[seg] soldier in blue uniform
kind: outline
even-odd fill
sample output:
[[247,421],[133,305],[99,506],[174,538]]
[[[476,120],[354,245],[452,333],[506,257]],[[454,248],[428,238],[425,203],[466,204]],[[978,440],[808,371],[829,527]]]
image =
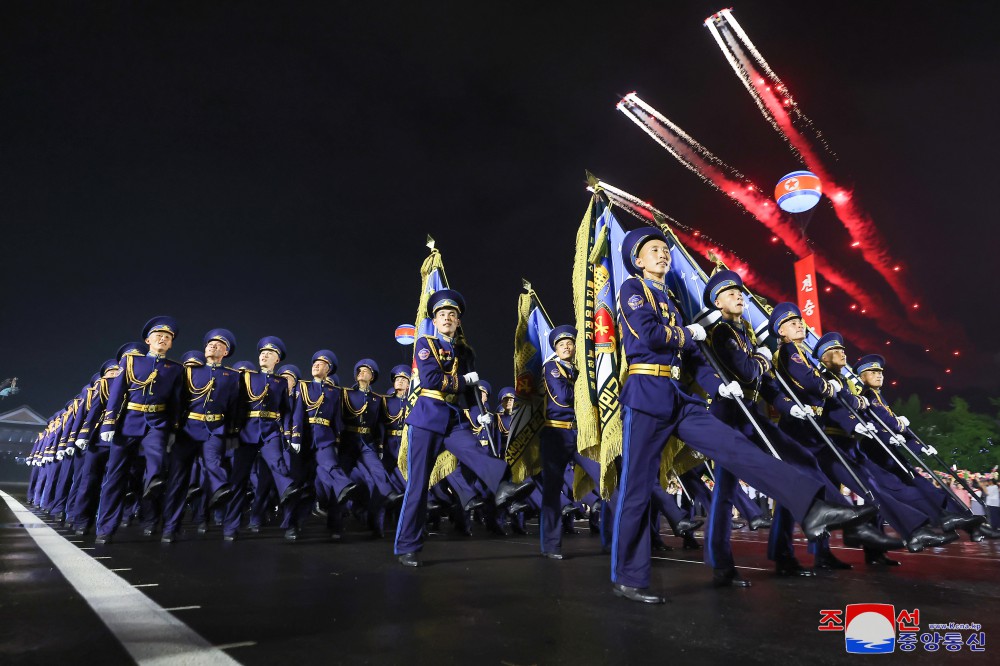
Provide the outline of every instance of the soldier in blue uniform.
[[75,454],[78,450],[75,444],[77,431],[82,420],[82,414],[85,410],[92,397],[93,385],[99,377],[95,374],[68,406],[60,441],[60,446],[57,452],[58,472],[55,480],[53,496],[49,512],[58,523],[62,523],[66,520],[67,506],[74,479],[78,476],[77,471],[82,467],[82,463]]
[[[858,422],[839,402],[841,395],[857,409],[862,405],[837,377],[824,378],[821,373],[822,367],[802,344],[805,337],[805,327],[798,308],[792,303],[780,303],[773,309],[769,321],[771,328],[782,341],[775,356],[775,371],[781,373],[798,399],[811,413],[846,459],[857,466],[864,462],[853,436],[871,438],[872,433],[867,424]],[[907,541],[907,546],[920,549],[937,541],[937,536],[926,532],[927,516],[899,501],[889,492],[883,492],[867,473],[861,470],[860,475],[866,477],[882,512],[893,526]],[[810,450],[828,478],[860,495],[864,494],[847,469],[804,420],[783,416],[779,424],[787,434]],[[816,358],[823,358],[826,353],[844,349],[838,334],[825,336],[818,341],[814,353]],[[817,563],[834,568],[848,568],[826,552],[825,544],[821,544],[817,554]],[[782,511],[776,511],[778,530],[786,530],[787,517]],[[847,545],[863,545],[847,539]]]
[[[886,432],[880,428],[878,435],[887,446],[906,446],[916,454],[928,456],[938,453],[929,445],[922,447],[909,433],[909,420],[904,415],[896,415],[884,400],[881,391],[884,381],[885,359],[878,355],[867,355],[858,359],[855,370],[863,385],[861,394],[868,402],[868,410],[891,430]],[[973,539],[1000,538],[1000,530],[988,524],[983,524],[982,516],[972,516],[966,506],[957,502],[951,495],[920,474],[915,474],[912,480],[913,484],[933,509],[944,513],[941,524],[945,532],[960,528],[969,531]],[[868,559],[869,564],[892,564],[877,554],[872,554]],[[905,455],[901,451],[898,457],[905,460]]]
[[403,432],[410,381],[410,367],[405,365],[397,365],[392,368],[391,377],[393,384],[393,393],[382,397],[380,419],[383,430],[383,444],[382,461],[392,487],[398,493],[405,492],[406,481],[398,467],[398,458]]
[[[709,408],[711,413],[763,448],[765,444],[736,401],[742,401],[782,460],[823,484],[823,499],[833,505],[850,506],[838,490],[821,471],[815,459],[808,451],[786,436],[757,410],[757,398],[766,399],[783,416],[793,418],[804,415],[789,397],[781,393],[770,375],[772,368],[771,354],[767,348],[758,346],[755,334],[742,318],[744,300],[742,279],[736,272],[727,270],[716,273],[705,286],[704,301],[706,307],[719,309],[721,317],[710,333],[710,346],[721,367],[733,379],[724,396],[730,399],[713,401]],[[731,585],[748,586],[735,572],[730,543],[731,511],[737,497],[745,499],[744,511],[750,510],[748,499],[740,489],[737,477],[724,468],[717,465],[715,475],[716,483],[712,493],[705,555],[706,563],[714,567],[713,583],[719,586]],[[791,525],[789,521],[787,533],[788,548],[775,557],[777,574],[782,575],[809,575],[795,560],[791,544]],[[854,525],[845,529],[845,537],[884,544],[882,536],[869,525]]]
[[240,391],[240,377],[237,371],[224,367],[222,362],[236,350],[236,338],[230,330],[220,328],[208,331],[203,338],[204,353],[194,352],[191,363],[184,371],[184,405],[182,409],[177,440],[171,448],[169,456],[169,477],[165,501],[162,542],[172,544],[181,525],[194,461],[199,456],[206,460],[205,471],[208,481],[208,507],[211,508],[228,497],[222,460],[225,453],[225,439],[234,434]]
[[[905,509],[914,515],[914,525],[917,513],[924,519],[916,529],[901,526],[897,528],[910,552],[917,552],[928,546],[940,546],[958,538],[955,533],[939,534],[932,529],[933,524],[940,526],[942,517],[949,522],[951,528],[964,525],[962,516],[941,516],[940,508],[929,505],[914,485],[911,475],[893,460],[878,439],[880,429],[873,423],[855,419],[845,404],[858,413],[868,408],[868,400],[851,390],[851,383],[845,381],[843,390],[836,397],[844,400],[828,398],[824,410],[825,429],[835,443],[845,449],[852,446],[852,457],[862,469],[888,522],[906,526],[907,519],[901,512]],[[828,378],[840,379],[848,358],[843,339],[839,333],[831,332],[823,336],[817,343],[813,355]],[[851,424],[860,422],[866,430],[864,434],[856,427],[853,442],[846,424]]]
[[[287,425],[292,417],[287,381],[273,373],[277,363],[285,357],[285,346],[281,339],[273,336],[265,336],[258,341],[260,372],[244,372],[240,395],[239,445],[234,451],[229,483],[233,494],[226,507],[223,525],[223,539],[230,542],[236,539],[246,501],[246,490],[251,470],[258,453],[266,463],[274,479],[279,495],[279,503],[289,512],[288,501],[300,491],[294,483],[284,453],[286,445],[294,451],[301,448],[301,436],[296,427]],[[284,435],[287,430],[289,434],[287,443]]]
[[67,448],[67,452],[74,456],[73,467],[73,477],[65,505],[66,517],[65,524],[72,529],[76,523],[76,497],[79,489],[85,483],[84,474],[86,451],[91,435],[91,430],[87,423],[87,417],[91,410],[101,399],[101,388],[104,384],[103,376],[107,368],[111,365],[115,365],[114,361],[110,360],[103,363],[98,373],[94,374],[84,396],[76,416],[72,430],[72,446]]
[[482,446],[492,453],[489,448],[491,438],[496,442],[495,426],[493,414],[489,409],[489,398],[492,390],[491,385],[481,378],[478,383],[478,388],[485,411],[480,410],[478,402],[463,411],[464,416],[469,420],[473,433]]
[[72,518],[72,527],[77,535],[83,535],[88,531],[95,515],[100,489],[110,451],[110,445],[98,438],[99,422],[106,410],[111,381],[121,373],[121,360],[127,354],[144,354],[142,343],[129,343],[120,347],[114,359],[108,359],[102,365],[96,392],[92,401],[83,418],[78,431],[76,445],[83,453],[80,479],[75,490],[70,511]]
[[862,520],[863,514],[854,508],[833,506],[820,499],[822,484],[757,449],[750,441],[709,414],[703,401],[688,394],[678,381],[682,367],[688,369],[708,395],[716,396],[722,381],[708,368],[695,342],[706,338],[704,329],[698,325],[685,325],[664,284],[671,260],[666,238],[656,229],[640,229],[627,233],[622,246],[623,263],[632,276],[624,281],[619,291],[621,333],[629,372],[620,396],[624,416],[622,473],[615,510],[612,550],[612,581],[615,594],[630,600],[648,603],[663,603],[666,599],[648,592],[650,573],[650,489],[655,481],[661,454],[670,436],[675,435],[692,447],[791,508],[811,541],[825,535],[829,529]]
[[[828,398],[824,407],[825,430],[832,440],[844,450],[849,450],[852,458],[863,471],[886,519],[901,534],[910,552],[918,552],[928,546],[940,546],[958,538],[955,533],[938,534],[930,526],[942,524],[942,518],[948,521],[949,528],[965,526],[964,518],[955,514],[941,516],[940,508],[929,506],[915,486],[909,473],[897,464],[878,440],[879,430],[875,425],[856,419],[844,403],[856,412],[868,408],[868,400],[853,393],[845,382],[844,387],[835,398]],[[831,380],[839,381],[848,360],[843,337],[834,331],[821,337],[812,354]],[[850,427],[855,424],[856,441],[852,440]]]
[[146,356],[125,355],[123,371],[111,382],[105,415],[101,425],[100,440],[112,444],[101,492],[97,521],[97,543],[109,543],[122,518],[124,487],[129,468],[140,447],[145,457],[145,471],[143,479],[143,497],[148,500],[161,491],[166,475],[165,462],[166,450],[173,442],[179,414],[183,377],[183,366],[164,357],[172,346],[178,331],[177,323],[172,317],[160,316],[149,320],[143,330],[143,337],[150,350]]
[[338,441],[343,424],[342,417],[342,392],[329,377],[337,369],[338,359],[332,351],[325,349],[317,351],[312,357],[311,381],[301,381],[299,385],[299,398],[295,414],[295,421],[300,424],[304,447],[311,450],[315,461],[315,480],[314,484],[319,513],[325,513],[331,540],[338,541],[342,538],[342,503],[358,485],[349,478],[341,466],[338,455]]
[[379,448],[378,436],[381,396],[371,389],[371,384],[378,380],[379,366],[371,359],[362,359],[354,365],[355,385],[344,389],[342,395],[342,417],[344,426],[340,436],[339,456],[342,468],[351,470],[351,479],[362,481],[368,490],[369,498],[367,506],[369,527],[375,537],[381,538],[384,534],[384,516],[387,503],[398,498],[398,494],[393,489],[378,454]]
[[429,477],[435,461],[442,448],[454,454],[465,468],[476,475],[494,495],[496,505],[501,506],[530,491],[532,484],[529,480],[516,486],[508,481],[509,469],[504,462],[485,453],[472,433],[467,420],[461,418],[461,410],[475,401],[467,393],[480,378],[470,365],[473,361],[471,350],[465,345],[456,345],[456,338],[465,306],[463,297],[455,290],[445,289],[434,293],[428,300],[428,312],[436,331],[435,335],[418,337],[414,348],[417,374],[420,378],[421,386],[417,401],[405,420],[408,429],[407,484],[397,530],[394,551],[402,566],[413,567],[420,566],[418,552],[422,549],[424,525],[426,518]]
[[550,559],[561,560],[562,515],[561,494],[566,469],[577,450],[577,436],[574,406],[574,383],[578,374],[573,362],[575,354],[576,329],[568,325],[561,325],[552,329],[549,334],[549,343],[556,354],[543,364],[542,375],[545,392],[544,424],[539,433],[542,464],[542,503],[539,523],[540,529],[541,555]]

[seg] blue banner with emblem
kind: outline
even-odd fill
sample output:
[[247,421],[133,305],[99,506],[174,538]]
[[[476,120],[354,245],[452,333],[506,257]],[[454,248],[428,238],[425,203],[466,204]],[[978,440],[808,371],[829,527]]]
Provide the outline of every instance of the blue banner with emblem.
[[552,327],[536,293],[526,284],[528,292],[520,295],[518,303],[518,322],[515,330],[514,353],[514,368],[516,401],[504,453],[505,458],[511,468],[512,480],[517,483],[540,472],[541,466],[538,435],[544,421],[544,399],[541,375],[543,363],[554,353],[547,340]]

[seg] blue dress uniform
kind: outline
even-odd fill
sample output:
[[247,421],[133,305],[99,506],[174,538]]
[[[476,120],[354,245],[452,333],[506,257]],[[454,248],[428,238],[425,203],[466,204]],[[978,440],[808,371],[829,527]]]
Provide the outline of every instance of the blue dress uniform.
[[[783,460],[824,485],[823,499],[831,505],[851,506],[826,477],[809,451],[788,437],[771,422],[757,411],[757,400],[759,396],[771,403],[779,414],[788,417],[794,402],[780,391],[771,376],[772,360],[758,345],[754,331],[741,319],[735,322],[723,318],[710,332],[710,346],[721,367],[741,386],[743,398],[714,400],[709,411],[763,448],[764,444],[735,400],[741,400],[750,412],[757,416],[756,421]],[[724,468],[716,467],[716,486],[712,493],[705,553],[706,562],[717,570],[716,584],[725,584],[725,578],[718,572],[732,569],[734,565],[729,539],[731,528],[731,508],[738,501],[744,516],[750,518],[756,511],[740,488],[737,477]],[[770,542],[773,559],[778,560],[778,572],[784,574],[801,573],[795,561],[791,535],[793,524],[787,519],[778,529],[772,529]],[[715,308],[715,300],[729,289],[743,290],[742,278],[734,271],[720,271],[711,278],[706,286],[704,300],[706,307]]]
[[[56,521],[61,522],[65,519],[68,500],[77,465],[75,440],[80,414],[86,403],[91,392],[91,385],[89,384],[82,388],[78,396],[72,399],[68,405],[60,438],[60,443],[57,453],[57,472],[54,478],[52,498],[49,508],[50,513]],[[96,381],[92,377],[91,382]]]
[[[877,427],[873,437],[860,439],[861,461],[874,486],[891,495],[895,502],[917,510],[927,518],[927,522],[942,529],[946,534],[938,534],[923,526],[907,536],[908,550],[917,551],[925,547],[942,545],[958,537],[953,531],[960,528],[972,531],[982,522],[980,518],[973,516],[966,506],[955,506],[953,511],[943,490],[937,489],[919,473],[905,471],[892,458],[887,450],[895,445],[890,438],[896,434]],[[909,461],[904,453],[897,451],[896,456],[910,471]],[[890,426],[901,425],[895,417],[885,423]],[[883,409],[888,409],[881,400],[881,395],[875,394]],[[852,395],[856,410],[859,398]],[[888,510],[892,512],[898,510],[892,503]]]
[[92,377],[90,382],[81,395],[81,402],[75,416],[67,449],[67,455],[71,455],[72,475],[63,506],[61,510],[65,512],[65,523],[72,528],[75,523],[75,499],[77,491],[82,483],[84,464],[85,450],[89,442],[87,438],[82,438],[81,433],[87,414],[98,399],[99,387],[104,367],[101,372],[95,373]]
[[508,398],[516,400],[516,393],[513,387],[508,386],[501,389],[498,395],[498,411],[496,412],[497,420],[496,424],[498,437],[497,444],[501,451],[501,455],[505,454],[507,441],[509,437],[511,424],[513,417],[513,409],[508,413],[503,405]]
[[[291,427],[301,433],[302,445],[297,452],[290,448],[286,454],[292,478],[299,490],[299,494],[293,501],[294,505],[285,514],[281,527],[286,530],[285,539],[296,540],[311,511],[311,506],[315,499],[315,457],[312,450],[305,441],[303,426],[295,421],[301,402],[301,384],[303,374],[296,365],[286,364],[278,368],[278,374],[292,382],[290,390],[290,398],[292,409]],[[290,437],[291,429],[286,434],[286,438]]]
[[473,433],[476,437],[480,444],[492,453],[490,446],[490,436],[496,442],[496,428],[494,420],[488,406],[488,400],[489,396],[492,391],[490,384],[484,380],[480,379],[477,385],[478,389],[486,395],[483,399],[483,404],[486,409],[486,414],[490,416],[490,422],[487,424],[480,423],[479,416],[483,413],[480,409],[478,403],[474,403],[467,409],[463,410],[463,414],[469,422]]
[[667,243],[659,230],[641,229],[627,233],[622,246],[623,262],[633,276],[624,281],[619,291],[620,327],[629,372],[620,397],[624,415],[622,473],[615,510],[612,550],[612,577],[616,593],[629,599],[660,604],[664,599],[637,591],[650,585],[650,490],[655,480],[662,451],[671,434],[786,505],[805,523],[809,539],[819,538],[828,527],[858,519],[856,512],[834,508],[819,500],[822,484],[757,449],[750,441],[709,414],[703,401],[685,392],[678,380],[682,366],[688,366],[705,392],[714,395],[722,382],[709,369],[671,299],[664,283],[641,278],[641,271],[634,262],[644,243],[654,239]]
[[[577,451],[577,435],[574,405],[574,385],[577,375],[576,368],[570,363],[553,357],[543,364],[542,373],[545,392],[544,424],[539,433],[542,464],[542,501],[540,519],[540,542],[542,554],[553,559],[561,559],[562,515],[562,489],[567,466]],[[576,340],[577,330],[571,326],[563,325],[552,329],[549,334],[549,344],[554,349],[557,343],[564,339]]]
[[60,477],[64,472],[65,467],[63,463],[65,452],[67,432],[74,417],[77,406],[77,398],[68,401],[59,415],[55,432],[52,459],[49,466],[50,468],[42,494],[41,508],[46,512],[54,513],[53,506],[57,499],[57,488]]
[[[307,448],[312,451],[315,459],[315,480],[314,484],[317,502],[327,513],[327,527],[337,539],[342,531],[341,510],[338,499],[351,485],[351,481],[340,465],[337,443],[343,426],[342,415],[342,391],[328,378],[322,382],[315,379],[299,382],[299,397],[294,417],[303,435],[303,451]],[[337,369],[337,357],[329,350],[320,350],[313,355],[312,362],[323,360],[330,364],[332,372]]]
[[[530,491],[531,484],[514,487],[503,479],[508,472],[507,464],[485,452],[472,433],[467,420],[462,418],[461,409],[474,402],[467,394],[466,374],[470,372],[471,350],[463,346],[456,348],[454,339],[439,333],[433,336],[422,336],[415,341],[416,374],[421,384],[417,400],[405,420],[408,429],[407,484],[396,534],[394,552],[405,566],[420,566],[414,555],[422,549],[430,473],[439,453],[444,449],[454,454],[466,470],[476,475],[495,495],[498,505],[522,492]],[[441,308],[452,308],[461,316],[465,309],[464,298],[454,290],[446,289],[433,293],[428,301],[428,315],[432,317]]]
[[[406,481],[398,467],[398,457],[402,438],[407,405],[407,398],[398,396],[391,390],[381,401],[380,420],[383,431],[383,447],[382,462],[388,476],[390,483],[395,491],[399,493],[405,492]],[[391,381],[395,382],[396,377],[404,377],[409,381],[411,369],[408,365],[397,365],[391,369]]]
[[[839,400],[828,397],[824,409],[824,429],[833,441],[843,450],[849,451],[853,460],[860,466],[885,518],[906,541],[909,550],[921,550],[924,546],[920,542],[927,541],[927,545],[943,545],[942,537],[926,529],[930,523],[935,522],[937,510],[927,507],[923,497],[911,483],[903,480],[904,471],[897,469],[895,473],[879,463],[889,463],[884,449],[871,437],[860,437],[854,440],[854,428],[858,422]],[[845,349],[843,339],[839,333],[831,332],[824,335],[817,343],[813,358],[819,361],[827,350],[835,348]],[[862,408],[859,398],[850,391],[845,384],[839,393],[856,412]]]
[[[905,439],[904,445],[916,454],[921,455],[921,447],[914,438],[907,436],[907,427],[886,403],[879,388],[865,386],[860,394],[869,401],[869,411],[876,415],[892,431],[887,433],[880,428],[879,436],[885,444],[891,448],[894,444],[889,437],[894,436]],[[934,509],[960,515],[968,513],[968,508],[956,502],[952,496],[943,489],[936,486],[922,475],[916,474],[913,479],[913,483]],[[855,371],[858,375],[867,370],[885,371],[885,358],[879,355],[865,355],[856,362]],[[905,454],[900,452],[897,457],[905,460]]]
[[[169,456],[170,469],[164,506],[163,541],[171,542],[181,525],[191,478],[192,467],[196,458],[202,456],[206,462],[204,468],[208,483],[207,491],[210,508],[227,496],[226,475],[222,463],[225,453],[225,438],[233,435],[240,396],[240,375],[236,370],[225,367],[220,363],[209,364],[201,352],[195,352],[184,371],[183,403],[177,440],[172,447]],[[206,346],[213,341],[220,342],[227,347],[226,359],[236,350],[236,338],[230,330],[218,328],[206,333],[202,342]]]
[[144,345],[140,343],[129,343],[120,347],[114,359],[109,359],[102,364],[101,371],[94,398],[82,420],[77,436],[81,447],[85,447],[79,481],[74,493],[72,510],[68,512],[72,514],[72,524],[77,535],[85,534],[95,517],[99,496],[100,486],[103,479],[110,451],[110,444],[101,440],[98,436],[100,420],[106,411],[111,381],[110,372],[121,372],[121,360],[127,354],[145,354]]
[[[149,495],[165,481],[164,459],[168,443],[175,431],[178,418],[183,380],[183,367],[179,364],[154,354],[143,356],[126,355],[122,372],[111,383],[106,411],[100,430],[102,437],[108,433],[114,434],[102,488],[97,520],[98,541],[108,541],[122,520],[124,487],[131,463],[141,447],[145,457],[145,472],[143,477],[144,497]],[[178,328],[174,318],[161,316],[151,319],[144,327],[142,337],[146,339],[155,332],[165,332],[176,338]]]
[[[259,452],[274,479],[281,503],[285,505],[286,514],[290,510],[287,502],[299,489],[294,485],[284,453],[285,431],[289,431],[290,443],[300,444],[301,435],[295,426],[290,424],[292,416],[290,399],[286,380],[272,372],[244,372],[239,401],[239,419],[236,425],[239,430],[239,444],[233,453],[232,468],[229,480],[233,493],[226,507],[223,523],[224,540],[236,539],[246,502],[246,491],[252,467]],[[271,350],[277,353],[280,359],[285,358],[285,346],[279,337],[267,336],[258,341],[258,351]]]
[[[776,355],[776,370],[788,379],[789,386],[799,399],[814,415],[830,439],[848,459],[863,468],[860,475],[864,476],[877,501],[882,514],[905,539],[928,521],[927,516],[895,498],[886,485],[875,482],[866,463],[866,459],[852,437],[859,422],[839,403],[838,396],[842,395],[858,409],[860,402],[843,386],[839,389],[821,376],[819,364],[815,360],[834,347],[844,347],[839,334],[828,334],[819,340],[814,351],[815,359],[800,343],[782,343]],[[859,495],[864,494],[845,467],[804,421],[782,418],[781,427],[796,440],[810,449],[817,459],[821,468],[833,482],[847,487]],[[784,321],[801,316],[794,304],[784,303],[775,307],[771,317],[772,329],[776,331]],[[882,481],[895,485],[887,479]],[[899,491],[901,484],[894,488]]]
[[[352,480],[362,483],[367,487],[369,495],[368,511],[369,527],[376,536],[383,537],[383,523],[386,503],[397,495],[388,481],[388,476],[378,454],[378,436],[381,396],[370,389],[362,390],[357,383],[353,388],[342,390],[342,417],[344,426],[340,435],[339,458],[342,468],[349,471]],[[362,359],[354,365],[354,377],[365,366],[373,373],[372,383],[378,380],[379,366],[371,359]]]

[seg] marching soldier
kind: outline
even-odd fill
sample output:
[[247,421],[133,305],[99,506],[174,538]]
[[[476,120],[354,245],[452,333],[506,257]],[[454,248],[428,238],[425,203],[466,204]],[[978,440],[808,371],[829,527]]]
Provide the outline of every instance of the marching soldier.
[[549,342],[556,356],[544,363],[542,373],[545,391],[544,424],[539,433],[542,464],[542,503],[539,523],[540,527],[541,554],[548,559],[563,560],[561,550],[562,488],[567,467],[577,450],[576,444],[577,436],[574,406],[574,387],[577,371],[574,365],[576,329],[567,324],[552,329],[549,334]]
[[[145,458],[142,497],[147,501],[160,491],[165,479],[165,458],[167,449],[174,441],[183,381],[183,366],[164,357],[172,346],[178,331],[177,323],[172,317],[160,316],[147,321],[142,333],[149,350],[146,356],[125,355],[123,371],[112,381],[105,414],[100,431],[100,441],[111,444],[97,517],[97,544],[109,543],[122,518],[124,506],[124,489],[130,466],[141,448]],[[151,513],[151,502],[147,502],[147,507]]]
[[[863,385],[861,396],[867,399],[869,411],[878,416],[879,420],[890,428],[891,432],[879,431],[879,436],[887,446],[907,446],[915,453],[926,455],[935,455],[937,451],[928,445],[925,449],[911,437],[907,437],[909,421],[904,415],[896,415],[885,402],[881,393],[884,380],[885,359],[877,354],[860,357],[855,368]],[[959,528],[966,529],[973,538],[1000,538],[1000,531],[994,526],[982,523],[981,517],[970,516],[968,508],[954,500],[952,496],[918,473],[911,481],[933,508],[951,514],[942,520],[942,527],[946,532]],[[893,564],[874,553],[869,559],[869,564]]]
[[206,461],[204,468],[208,483],[207,489],[209,510],[228,497],[229,489],[225,482],[225,471],[221,465],[225,452],[225,439],[234,434],[240,389],[240,373],[221,364],[236,350],[236,338],[230,330],[220,328],[211,330],[203,336],[204,353],[194,352],[184,370],[184,401],[177,440],[170,449],[168,486],[164,507],[163,543],[172,543],[175,539],[183,517],[194,460],[200,456]]
[[398,459],[404,425],[410,381],[410,367],[405,365],[396,365],[391,371],[393,386],[392,394],[383,396],[381,407],[381,421],[383,429],[383,450],[382,461],[392,487],[398,493],[405,492],[406,483],[398,466]]
[[421,382],[421,388],[416,403],[404,420],[409,430],[407,485],[397,529],[394,551],[402,566],[417,567],[421,565],[418,554],[422,548],[429,479],[435,461],[442,448],[454,454],[466,469],[477,476],[494,495],[496,505],[501,506],[530,491],[532,484],[528,481],[516,486],[504,478],[509,475],[509,468],[501,461],[482,450],[466,420],[461,417],[461,410],[473,402],[467,393],[479,380],[478,374],[470,368],[471,351],[467,346],[457,345],[455,340],[465,308],[464,299],[457,291],[446,289],[433,293],[428,301],[428,312],[436,331],[435,335],[418,337],[414,347],[416,366]]
[[93,401],[84,416],[78,432],[76,446],[84,452],[79,482],[74,493],[72,512],[72,525],[76,535],[81,536],[87,533],[95,516],[100,488],[110,451],[110,445],[98,438],[99,422],[106,410],[111,381],[121,373],[121,364],[127,354],[144,354],[142,343],[129,343],[120,347],[114,359],[108,359],[101,365],[101,375]]
[[661,454],[672,434],[757,488],[763,489],[794,511],[810,541],[822,537],[830,529],[859,521],[865,515],[856,509],[830,505],[820,499],[822,484],[764,453],[739,434],[709,414],[703,401],[685,392],[678,380],[683,367],[689,368],[708,395],[716,396],[722,381],[709,370],[694,341],[705,339],[705,330],[697,324],[685,326],[664,282],[670,262],[669,247],[661,231],[641,228],[627,233],[622,246],[623,263],[632,276],[624,281],[619,292],[621,330],[628,373],[620,398],[624,417],[622,473],[614,515],[614,534],[612,546],[612,578],[614,594],[630,600],[648,603],[665,603],[665,598],[648,592],[650,573],[650,489],[655,481]]
[[[754,332],[743,320],[744,300],[742,279],[736,272],[727,270],[716,273],[705,286],[704,301],[706,307],[719,309],[721,317],[710,333],[710,345],[721,366],[733,379],[727,400],[713,401],[709,411],[763,448],[767,446],[737,402],[742,403],[782,460],[823,485],[823,499],[832,505],[851,506],[823,473],[810,453],[785,435],[767,419],[761,418],[756,405],[758,397],[766,398],[784,417],[797,418],[801,410],[789,397],[781,394],[771,377],[772,365],[771,355],[766,347],[759,347]],[[705,561],[715,568],[713,583],[718,586],[732,585],[749,586],[735,571],[729,540],[731,525],[731,511],[735,501],[742,500],[744,510],[749,510],[749,501],[740,489],[737,478],[725,468],[717,466],[709,516]],[[809,575],[795,560],[791,544],[791,521],[787,525],[787,547],[776,559],[776,572],[780,575]],[[882,535],[869,526],[856,525],[845,528],[845,537],[882,543]]]
[[300,424],[305,446],[311,450],[315,460],[315,490],[320,513],[325,512],[331,540],[338,541],[342,538],[342,504],[358,485],[349,478],[341,466],[338,454],[338,441],[343,424],[342,417],[342,391],[328,378],[338,367],[338,359],[332,351],[324,349],[318,351],[312,356],[311,381],[300,381],[299,386],[299,399],[294,418]]
[[354,365],[355,385],[351,388],[345,388],[342,393],[342,415],[344,426],[340,436],[340,461],[344,469],[351,469],[351,479],[361,480],[367,487],[369,495],[368,507],[368,523],[373,535],[378,538],[384,537],[384,517],[386,504],[399,496],[392,488],[379,455],[378,429],[381,397],[371,389],[371,384],[378,380],[379,366],[371,359],[362,359]]
[[281,339],[273,336],[266,336],[258,341],[260,372],[244,372],[240,398],[241,422],[237,423],[240,443],[233,453],[232,469],[229,480],[232,496],[227,505],[223,525],[223,537],[225,541],[234,541],[237,537],[243,511],[246,504],[246,491],[252,467],[259,453],[273,476],[279,495],[279,502],[288,513],[287,502],[300,491],[293,481],[284,454],[286,430],[290,432],[288,445],[294,452],[301,448],[300,435],[296,426],[286,425],[292,416],[290,399],[286,380],[274,374],[275,365],[285,357],[285,347]]

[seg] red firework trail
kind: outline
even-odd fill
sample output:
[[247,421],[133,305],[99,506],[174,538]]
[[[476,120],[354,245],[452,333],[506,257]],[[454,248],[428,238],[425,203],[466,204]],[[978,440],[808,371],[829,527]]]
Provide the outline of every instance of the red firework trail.
[[891,255],[882,237],[870,216],[857,205],[849,188],[839,185],[808,138],[795,126],[795,119],[810,126],[812,122],[801,112],[788,89],[764,59],[729,10],[722,10],[704,22],[764,116],[823,183],[836,215],[850,235],[853,247],[857,247],[866,261],[884,278],[899,299],[912,323],[930,332],[941,333],[940,323],[928,316],[926,312],[917,312],[912,306],[920,301],[902,278],[899,264]]
[[834,285],[851,297],[865,313],[872,313],[872,318],[884,331],[916,344],[923,344],[924,339],[915,329],[896,317],[887,316],[892,312],[885,300],[868,291],[835,266],[822,254],[811,249],[788,216],[781,212],[774,202],[748,181],[745,177],[709,151],[681,129],[639,98],[635,93],[629,93],[616,107],[690,170],[697,174],[707,183],[738,203],[773,233],[800,258],[814,252],[817,269]]
[[[685,225],[640,199],[603,181],[597,181],[611,201],[630,213],[655,225],[666,223],[682,244],[696,251],[713,263],[716,256],[729,268],[739,273],[747,286],[754,292],[778,302],[794,300],[781,287],[757,274],[747,264],[730,252],[714,243],[707,242],[695,231],[688,231]],[[869,333],[857,331],[849,327],[842,329],[850,341],[861,343],[864,349],[874,350],[882,348],[883,342]],[[902,367],[917,368],[922,367],[903,352],[894,354],[894,362]],[[837,322],[835,316],[830,322]]]

